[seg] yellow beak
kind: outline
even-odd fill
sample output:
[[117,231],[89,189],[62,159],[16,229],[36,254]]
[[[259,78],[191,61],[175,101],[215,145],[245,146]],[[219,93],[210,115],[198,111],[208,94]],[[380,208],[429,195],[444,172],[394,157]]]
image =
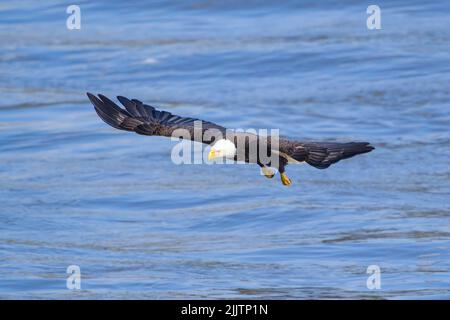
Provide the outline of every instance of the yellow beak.
[[208,155],[208,161],[210,161],[216,157],[216,155],[215,150],[211,149]]

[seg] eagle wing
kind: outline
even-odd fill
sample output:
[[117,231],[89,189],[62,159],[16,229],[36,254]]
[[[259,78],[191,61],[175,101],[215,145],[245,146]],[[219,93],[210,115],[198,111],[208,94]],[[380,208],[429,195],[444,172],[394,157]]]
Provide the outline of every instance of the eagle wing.
[[328,168],[331,165],[343,159],[347,159],[356,155],[372,151],[375,148],[367,142],[350,142],[346,143],[328,142],[299,142],[285,139],[280,141],[280,149],[281,153],[288,160],[291,158],[299,162],[305,162],[317,168],[322,169]]
[[[117,129],[131,131],[144,135],[153,135],[171,137],[189,138],[191,140],[208,144],[212,143],[218,138],[225,137],[226,133],[226,128],[210,122],[194,118],[178,116],[166,111],[161,111],[136,99],[130,99],[120,96],[117,97],[120,102],[126,109],[122,108],[105,96],[100,94],[97,97],[90,93],[86,93],[92,103],[98,115],[104,122]],[[174,132],[178,129],[185,129],[182,131]],[[204,134],[206,130],[210,130],[208,134]],[[194,125],[201,124],[201,128]],[[186,134],[179,135],[184,131]]]

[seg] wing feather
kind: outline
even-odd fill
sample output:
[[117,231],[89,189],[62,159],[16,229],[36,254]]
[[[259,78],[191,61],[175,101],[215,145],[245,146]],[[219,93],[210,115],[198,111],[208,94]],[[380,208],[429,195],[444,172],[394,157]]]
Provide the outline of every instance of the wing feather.
[[349,158],[359,154],[370,152],[374,149],[368,142],[350,142],[346,143],[324,142],[297,142],[286,140],[280,146],[286,154],[300,162],[304,161],[313,166],[320,169],[324,169],[341,160]]
[[[190,134],[191,140],[200,139],[199,142],[210,144],[216,140],[216,137],[212,136],[207,139],[203,134],[206,130],[211,129],[219,130],[215,134],[221,134],[224,138],[226,133],[226,128],[211,122],[205,121],[195,118],[178,116],[166,111],[161,111],[136,99],[131,99],[121,96],[116,97],[125,108],[124,110],[104,95],[99,94],[98,97],[90,93],[86,94],[94,106],[97,113],[104,122],[117,129],[132,131],[144,135],[157,135],[171,137],[173,132],[177,129],[186,129]],[[195,121],[201,121],[203,131],[200,138],[194,134],[194,125]]]

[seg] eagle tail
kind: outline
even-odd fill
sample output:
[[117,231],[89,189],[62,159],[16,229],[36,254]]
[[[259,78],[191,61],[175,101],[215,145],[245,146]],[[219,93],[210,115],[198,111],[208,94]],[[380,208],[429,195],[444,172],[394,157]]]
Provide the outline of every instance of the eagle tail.
[[302,143],[296,147],[292,157],[298,161],[304,161],[313,166],[320,169],[324,169],[337,162],[343,159],[347,159],[356,155],[366,153],[371,151],[375,148],[367,142],[332,143],[312,142],[310,143]]

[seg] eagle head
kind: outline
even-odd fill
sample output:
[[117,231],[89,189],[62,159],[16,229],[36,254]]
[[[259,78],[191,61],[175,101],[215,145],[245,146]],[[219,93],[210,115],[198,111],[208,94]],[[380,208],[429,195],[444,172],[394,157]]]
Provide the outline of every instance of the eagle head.
[[224,157],[230,159],[234,159],[234,158],[236,154],[236,147],[232,141],[225,139],[218,139],[214,144],[211,148],[211,149],[208,155],[208,160],[210,161],[216,158],[219,158]]

